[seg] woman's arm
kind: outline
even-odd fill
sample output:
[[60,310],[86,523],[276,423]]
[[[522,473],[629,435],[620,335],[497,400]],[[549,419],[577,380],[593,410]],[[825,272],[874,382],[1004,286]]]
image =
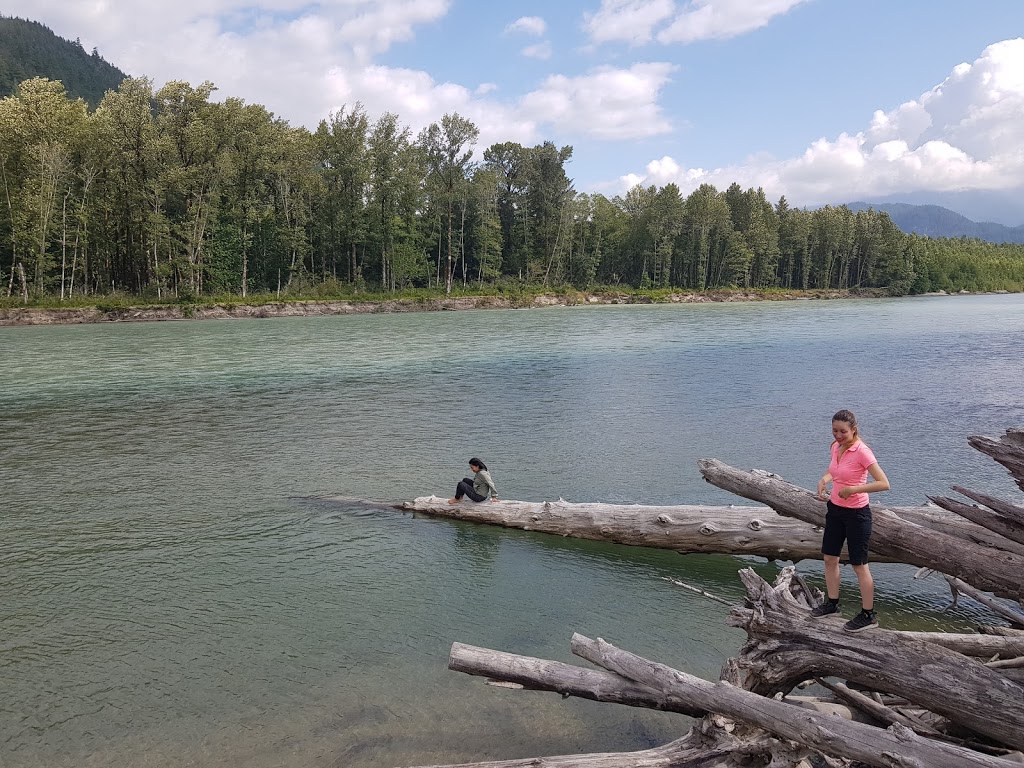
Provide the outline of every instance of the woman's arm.
[[827,499],[829,497],[827,486],[833,479],[830,473],[826,472],[819,482],[817,489],[817,495],[821,498]]
[[843,487],[839,491],[839,496],[844,499],[855,493],[874,493],[889,490],[890,484],[884,472],[876,461],[866,469],[874,481],[873,482],[860,485]]
[[480,473],[483,479],[490,490],[490,495],[492,500],[497,500],[497,491],[489,472],[490,471],[484,470]]

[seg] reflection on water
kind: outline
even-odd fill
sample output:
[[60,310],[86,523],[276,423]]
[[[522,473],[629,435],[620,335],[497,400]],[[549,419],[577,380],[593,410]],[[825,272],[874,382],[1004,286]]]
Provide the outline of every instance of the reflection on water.
[[[668,576],[739,601],[738,568],[752,564],[768,579],[777,566],[728,557],[688,556],[417,517],[392,510],[315,500],[321,494],[387,500],[449,492],[473,454],[486,459],[505,498],[732,504],[736,499],[704,483],[694,465],[701,456],[770,469],[806,487],[815,484],[827,460],[830,414],[852,406],[894,486],[888,503],[914,504],[956,482],[1011,496],[1018,493],[1001,469],[966,447],[967,434],[995,434],[1024,420],[1020,396],[1024,296],[937,299],[726,306],[618,307],[329,318],[0,329],[0,461],[4,499],[0,560],[0,764],[15,766],[389,766],[645,747],[671,739],[687,729],[686,718],[492,687],[444,668],[452,641],[572,662],[568,641],[575,630],[710,678],[744,638],[725,624],[726,608],[670,585]],[[876,566],[883,623],[908,627],[964,626],[977,617],[966,604],[942,614],[949,598],[938,582],[914,581],[906,567]],[[820,584],[820,565],[799,566]]]

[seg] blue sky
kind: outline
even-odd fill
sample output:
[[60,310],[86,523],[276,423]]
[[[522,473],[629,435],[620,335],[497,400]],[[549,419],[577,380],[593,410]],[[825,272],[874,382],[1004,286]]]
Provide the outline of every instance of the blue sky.
[[772,199],[784,194],[797,206],[935,192],[1020,196],[1024,182],[1024,0],[582,0],[486,2],[482,0],[117,0],[0,0],[0,12],[39,20],[62,36],[98,47],[105,58],[133,75],[151,77],[158,86],[170,79],[215,82],[220,92],[264,104],[284,119],[312,128],[333,109],[360,101],[372,117],[390,110],[415,132],[448,112],[459,112],[481,127],[480,150],[495,141],[553,142],[575,147],[569,170],[578,190],[620,195],[632,184],[677,183],[686,192],[703,182],[764,187]]

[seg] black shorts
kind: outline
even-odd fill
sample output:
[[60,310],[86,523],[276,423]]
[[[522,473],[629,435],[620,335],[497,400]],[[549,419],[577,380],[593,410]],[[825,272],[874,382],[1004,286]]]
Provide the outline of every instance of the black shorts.
[[827,501],[826,521],[821,548],[823,555],[840,556],[845,541],[848,548],[850,564],[862,565],[867,563],[868,547],[872,529],[872,516],[869,504],[859,508],[844,508]]

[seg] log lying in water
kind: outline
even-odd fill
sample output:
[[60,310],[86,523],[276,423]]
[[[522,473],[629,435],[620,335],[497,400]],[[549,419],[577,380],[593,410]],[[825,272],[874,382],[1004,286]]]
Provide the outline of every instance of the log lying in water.
[[[885,558],[932,569],[958,578],[979,589],[1016,600],[1024,600],[1024,556],[1015,551],[1007,538],[1005,548],[998,549],[982,546],[908,520],[892,509],[873,507],[871,549],[873,559]],[[768,473],[736,469],[714,459],[702,459],[698,463],[701,473],[708,482],[746,498],[764,503],[781,513],[813,524],[824,521],[824,506],[811,491],[796,486]]]
[[[818,520],[799,520],[783,516],[767,506],[712,506],[690,505],[662,506],[567,502],[563,500],[538,502],[512,501],[448,504],[446,499],[429,495],[398,505],[400,509],[436,516],[570,537],[673,550],[682,553],[701,553],[745,555],[797,562],[807,559],[820,559],[821,528],[824,524],[824,504],[819,501],[820,513]],[[898,507],[894,511],[902,518],[944,533],[964,543],[1024,555],[1024,545],[1011,542],[984,528],[937,507]],[[904,562],[900,557],[873,554],[876,562]]]
[[[951,721],[1015,748],[1024,745],[1024,733],[1017,726],[1024,721],[1024,689],[976,661],[965,668],[962,656],[910,634],[880,630],[867,634],[844,634],[829,622],[813,621],[792,591],[792,569],[786,569],[773,589],[750,570],[741,572],[751,607],[734,611],[734,622],[747,628],[753,639],[717,685],[642,658],[605,643],[574,635],[572,652],[604,669],[597,671],[454,643],[448,665],[453,670],[515,683],[531,690],[548,690],[599,701],[611,701],[705,717],[698,731],[702,736],[707,759],[720,760],[723,749],[751,757],[757,754],[781,757],[786,739],[826,754],[881,766],[904,766],[1009,768],[1006,760],[957,745],[923,738],[898,723],[885,730],[816,712],[819,707],[802,700],[798,706],[771,696],[792,689],[792,681],[804,679],[811,673],[836,675],[938,710]],[[577,756],[577,762],[504,762],[472,764],[489,768],[536,765],[598,766],[611,756]],[[632,759],[607,763],[615,766],[690,765],[683,760],[648,763],[648,753],[632,753]],[[965,684],[955,699],[944,692],[944,682],[952,677]],[[737,723],[754,726],[762,732],[751,732]],[[711,765],[740,765],[736,762],[707,762]],[[672,742],[676,749],[693,742]],[[788,744],[789,758],[799,758]],[[837,638],[843,652],[836,654]]]
[[[618,755],[583,755],[471,764],[462,768],[685,768],[735,768],[748,765],[797,766],[851,766],[853,761],[883,768],[1009,768],[1024,761],[1024,631],[985,626],[981,635],[895,632],[877,629],[861,634],[845,633],[838,618],[810,619],[807,611],[814,600],[792,567],[784,568],[773,587],[748,568],[740,573],[748,595],[744,606],[732,610],[730,623],[746,629],[748,640],[736,658],[727,660],[718,683],[707,682],[604,643],[575,635],[572,652],[600,667],[596,670],[454,644],[450,668],[532,689],[701,716],[685,737],[655,750]],[[1017,612],[978,593],[978,588],[1021,601],[1024,594],[1021,506],[991,496],[953,487],[986,510],[942,498],[943,506],[962,517],[930,509],[877,509],[872,549],[892,559],[934,569],[947,575],[953,588],[975,596],[1017,625]],[[767,508],[730,507],[731,529],[722,539],[711,539],[720,532],[700,527],[720,517],[722,508],[682,507],[665,508],[511,503],[448,506],[443,499],[421,500],[404,507],[435,514],[565,535],[666,547],[680,551],[706,551],[704,537],[727,552],[799,559],[797,548],[766,540],[752,547],[747,538],[777,524]],[[710,459],[699,462],[706,480],[802,522],[804,538],[814,534],[815,551],[825,506],[812,493],[765,472],[745,472]],[[802,680],[813,678],[887,729],[804,711],[783,700]],[[1005,465],[1024,489],[1024,431],[1009,430],[1005,439],[971,438],[971,443]],[[826,680],[837,676],[851,682],[849,686]]]

